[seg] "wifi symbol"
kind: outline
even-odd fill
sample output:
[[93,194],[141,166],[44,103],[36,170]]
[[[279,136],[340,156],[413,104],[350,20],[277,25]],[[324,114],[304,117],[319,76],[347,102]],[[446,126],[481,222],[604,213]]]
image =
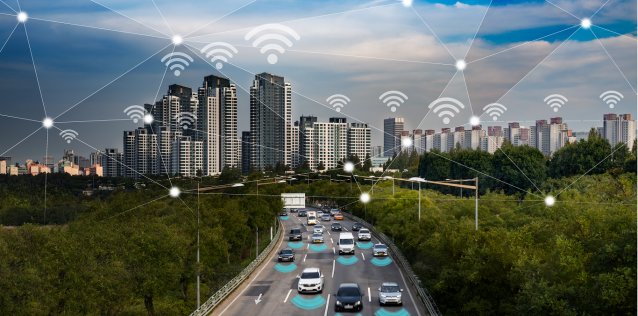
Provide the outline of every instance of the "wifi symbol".
[[488,115],[492,116],[493,120],[496,121],[500,115],[504,113],[507,109],[506,107],[501,104],[495,103],[491,103],[493,104],[489,104],[483,108],[484,111],[487,110],[486,113],[488,113]]
[[[173,52],[168,54],[161,59],[161,62],[163,62],[167,59],[170,59],[166,62],[166,66],[168,66],[172,63],[176,63],[169,67],[172,70],[176,68],[178,68],[182,70],[186,69],[185,68],[184,66],[189,66],[189,62],[184,59],[180,58],[172,58],[175,56],[181,56],[187,58],[190,62],[194,62],[193,58],[192,58],[188,55],[184,53],[178,52]],[[180,70],[175,70],[174,73],[175,76],[179,76],[181,74]],[[179,63],[181,63],[185,64],[183,65]]]
[[[207,58],[214,55],[210,62],[215,62],[216,60],[220,60],[225,62],[229,62],[227,58],[220,54],[224,54],[228,56],[228,58],[232,58],[233,56],[231,52],[225,49],[221,48],[216,48],[218,49],[213,49],[209,51],[206,55]],[[202,50],[201,48],[201,53],[205,53],[207,50],[216,46],[222,46],[226,47],[231,50],[235,53],[238,53],[238,51],[235,47],[230,44],[223,42],[217,42],[206,45]],[[215,66],[218,69],[222,69],[223,65],[221,62],[217,62]]]
[[69,129],[62,131],[60,134],[67,142],[68,143],[72,142],[70,141],[76,138],[78,134],[76,131]]
[[553,108],[554,112],[557,112],[560,107],[565,104],[568,100],[567,98],[559,94],[553,94],[548,96],[543,100],[549,105]]
[[[388,106],[392,106],[390,111],[394,112],[396,111],[396,107],[398,107],[403,103],[405,102],[404,99],[407,100],[408,98],[405,94],[399,91],[394,90],[390,90],[382,94],[379,98],[379,99],[383,99],[383,103],[384,103]],[[388,96],[387,98],[385,97]]]
[[197,118],[193,113],[189,112],[179,112],[175,117],[175,118],[177,125],[182,127],[182,129],[187,130],[190,126],[194,125],[194,124],[197,119]]
[[438,117],[449,116],[443,118],[443,124],[449,124],[450,120],[450,117],[454,117],[454,112],[446,110],[439,111],[446,108],[455,111],[456,113],[460,113],[460,111],[454,104],[458,105],[462,109],[464,109],[464,105],[459,101],[453,98],[445,97],[444,98],[440,98],[432,102],[427,108],[431,109],[437,104],[443,102],[450,102],[455,104],[446,103],[439,105],[433,109],[434,113],[439,113]]
[[616,91],[610,90],[611,91],[607,91],[600,95],[600,99],[601,98],[608,104],[610,108],[614,108],[615,104],[620,101],[624,97],[621,93]]
[[[286,33],[291,36],[296,40],[300,40],[300,37],[295,31],[288,27],[280,24],[264,24],[253,29],[245,36],[245,40],[249,40],[256,34],[262,31],[269,30],[278,30]],[[257,38],[253,43],[253,47],[256,47],[266,40],[277,40],[282,42],[290,48],[293,44],[288,38],[279,34],[271,33],[269,34],[265,34]],[[271,43],[262,47],[260,51],[262,54],[270,50],[276,50],[283,54],[285,50],[280,44]],[[269,54],[267,59],[270,64],[274,64],[278,61],[278,57],[274,54]]]
[[126,108],[124,111],[129,118],[133,119],[134,123],[137,123],[139,119],[141,119],[144,115],[146,111],[142,106],[137,105],[133,105]]
[[350,100],[347,96],[340,94],[335,94],[331,96],[326,100],[326,101],[330,103],[333,107],[336,107],[335,110],[340,113],[341,107],[345,107]]

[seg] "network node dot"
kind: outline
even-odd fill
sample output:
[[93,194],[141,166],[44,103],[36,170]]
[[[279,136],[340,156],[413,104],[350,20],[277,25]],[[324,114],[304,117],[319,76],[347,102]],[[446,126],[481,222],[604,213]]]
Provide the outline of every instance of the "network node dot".
[[154,119],[152,115],[150,114],[146,114],[144,117],[144,121],[146,124],[150,124],[153,123]]
[[172,41],[174,45],[178,45],[182,44],[183,40],[181,36],[177,35],[175,35],[174,37],[173,35]]
[[456,63],[456,68],[461,71],[465,69],[467,64],[466,63],[464,60],[458,60]]
[[412,4],[412,0],[402,0],[402,4],[406,7],[410,7]]
[[470,123],[472,126],[476,126],[479,125],[480,121],[480,119],[478,117],[474,116],[470,119]]
[[402,146],[405,147],[410,147],[412,144],[412,140],[408,138],[402,140]]
[[493,121],[495,121],[499,118],[496,116],[495,116],[493,117]]
[[545,198],[545,202],[546,206],[553,206],[555,202],[555,198],[552,196],[548,196]]
[[[342,111],[341,110],[341,108],[337,107],[335,110],[338,112]],[[613,105],[612,106],[613,108]]]
[[347,172],[353,172],[354,170],[354,164],[351,162],[346,162],[344,166],[344,170]]
[[278,57],[274,54],[270,54],[267,58],[267,59],[270,64],[273,64],[277,63],[278,59]]
[[28,18],[28,16],[25,12],[22,12],[18,13],[17,17],[19,22],[26,22]]
[[590,28],[592,23],[590,19],[584,18],[586,19],[581,20],[581,26],[586,29]]
[[366,203],[368,203],[370,200],[370,195],[366,193],[362,193],[364,194],[361,194],[360,198],[361,202]]
[[43,127],[47,128],[48,129],[52,127],[53,125],[53,120],[50,118],[45,118],[42,123],[43,123]]
[[171,197],[177,198],[180,194],[180,190],[178,188],[174,187],[170,189],[170,193]]
[[219,63],[216,63],[216,69],[220,70],[221,69],[223,68],[223,64],[221,62],[217,62]]

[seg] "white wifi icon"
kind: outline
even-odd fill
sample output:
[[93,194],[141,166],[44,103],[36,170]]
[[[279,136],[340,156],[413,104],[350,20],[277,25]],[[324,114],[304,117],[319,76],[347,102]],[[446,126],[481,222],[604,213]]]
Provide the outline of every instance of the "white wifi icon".
[[342,107],[344,107],[350,100],[348,97],[342,94],[335,94],[331,96],[326,100],[326,101],[330,103],[337,112],[340,112]]
[[[215,66],[218,69],[222,69],[223,65],[220,61],[229,62],[227,58],[232,58],[233,54],[229,50],[236,54],[238,51],[235,47],[230,44],[223,42],[215,42],[205,46],[205,47],[201,49],[201,53],[205,53],[207,50],[212,49],[206,54],[206,58],[212,56],[211,62],[215,62],[218,61]],[[225,47],[229,49],[227,50],[222,48],[214,48],[216,47]],[[227,55],[225,56],[221,54]]]
[[174,119],[176,120],[177,125],[181,127],[182,129],[187,130],[190,126],[194,125],[194,124],[197,119],[197,118],[193,113],[189,112],[181,112],[176,115]]
[[[455,117],[454,112],[460,113],[459,107],[464,110],[464,105],[459,101],[453,98],[447,97],[443,97],[445,98],[440,98],[432,102],[427,108],[432,109],[436,104],[443,103],[434,108],[434,114],[439,113],[439,117],[446,116],[442,119],[444,124],[450,124],[450,117]],[[450,109],[448,110],[442,110],[444,109]]]
[[496,121],[500,115],[504,113],[507,109],[506,107],[501,104],[497,103],[491,103],[493,104],[489,104],[482,109],[485,111],[493,118],[494,121]]
[[394,90],[390,90],[382,94],[379,98],[380,100],[383,99],[383,103],[387,106],[391,106],[391,112],[395,112],[397,107],[398,107],[408,99],[407,95],[399,91]]
[[189,62],[186,60],[182,58],[174,58],[174,56],[179,56],[184,57],[190,61],[190,62],[194,62],[193,58],[186,54],[181,52],[173,52],[164,56],[161,60],[161,62],[163,62],[167,59],[166,65],[167,67],[172,64],[174,64],[169,68],[172,70],[176,68],[180,68],[176,70],[175,69],[174,74],[175,76],[179,76],[181,73],[179,69],[184,70],[185,66],[189,66]]
[[568,100],[567,98],[559,94],[553,94],[548,96],[543,100],[552,108],[553,108],[554,112],[557,112],[560,107],[565,104]]
[[624,97],[621,93],[616,91],[610,90],[611,91],[607,91],[600,95],[600,98],[608,104],[610,108],[614,108],[615,105]]
[[141,106],[137,105],[133,105],[126,108],[124,111],[129,118],[133,119],[134,123],[137,123],[139,119],[141,119],[145,114],[146,110]]
[[[245,36],[245,40],[249,40],[258,33],[267,30],[276,30],[284,32],[291,36],[296,40],[300,40],[300,36],[295,31],[288,27],[280,24],[264,24],[253,29]],[[269,40],[274,40],[279,41],[285,44],[289,47],[292,47],[293,43],[286,37],[280,34],[272,33],[268,33],[259,37],[252,43],[253,47],[258,47],[263,42]],[[281,45],[274,43],[270,43],[260,48],[260,53],[265,53],[271,50],[275,50],[282,54],[286,51]],[[266,58],[270,64],[275,64],[278,60],[278,56],[272,53]]]
[[76,138],[78,134],[76,131],[69,129],[63,131],[59,134],[68,142],[66,143],[69,143],[74,139]]

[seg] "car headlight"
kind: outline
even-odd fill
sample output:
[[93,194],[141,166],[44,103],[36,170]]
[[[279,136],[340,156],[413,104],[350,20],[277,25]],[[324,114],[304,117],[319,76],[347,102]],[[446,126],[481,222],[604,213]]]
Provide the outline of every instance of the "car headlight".
[[383,294],[379,295],[384,298],[387,296]]
[[360,305],[361,303],[361,301],[357,301],[356,304],[356,305]]
[[341,305],[341,302],[340,301],[336,301],[336,305]]

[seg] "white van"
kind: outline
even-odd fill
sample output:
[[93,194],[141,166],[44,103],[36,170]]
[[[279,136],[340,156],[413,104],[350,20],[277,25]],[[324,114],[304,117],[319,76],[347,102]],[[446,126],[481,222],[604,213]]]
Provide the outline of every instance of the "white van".
[[350,232],[346,232],[344,233],[340,233],[338,244],[339,252],[340,255],[344,253],[346,253],[355,254],[355,250],[354,246],[355,246],[354,236]]
[[310,217],[308,216],[312,216],[316,217],[316,211],[307,211],[307,216]]
[[315,225],[317,224],[316,217],[311,215],[310,214],[307,218],[307,225]]

